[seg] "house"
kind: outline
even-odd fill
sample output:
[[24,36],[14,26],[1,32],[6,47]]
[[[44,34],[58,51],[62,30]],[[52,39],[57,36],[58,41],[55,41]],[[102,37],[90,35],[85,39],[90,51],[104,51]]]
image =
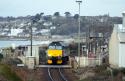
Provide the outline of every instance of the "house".
[[20,33],[23,32],[23,29],[11,29],[11,31],[9,35],[10,36],[17,36],[19,32]]
[[111,37],[109,41],[109,62],[111,67],[116,68],[125,68],[125,12],[121,13],[123,14],[123,23],[121,24],[115,24],[114,27]]

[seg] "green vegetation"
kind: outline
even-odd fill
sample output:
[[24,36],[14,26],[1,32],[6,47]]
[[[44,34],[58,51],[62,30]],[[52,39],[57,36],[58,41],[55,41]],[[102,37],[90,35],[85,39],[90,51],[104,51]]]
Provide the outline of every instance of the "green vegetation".
[[16,58],[12,59],[10,59],[11,64],[10,62],[10,64],[15,65],[23,63],[22,62],[20,59]]
[[0,62],[3,58],[3,56],[0,52]]
[[0,75],[1,75],[10,81],[23,81],[15,74],[17,73],[13,72],[9,66],[4,64],[0,64]]
[[110,74],[111,76],[110,71],[107,70],[107,65],[106,64],[102,64],[104,65],[96,66],[94,70],[97,75],[101,75],[110,76]]
[[110,81],[110,78],[108,78],[112,75],[111,74],[109,70],[107,70],[108,65],[106,64],[104,64],[99,66],[97,65],[96,67],[92,68],[91,69],[93,73],[94,71],[95,75],[93,76],[88,76],[85,78],[81,80],[78,81]]
[[113,71],[113,76],[117,76],[120,71],[119,69],[112,69]]
[[120,70],[125,76],[125,68],[121,68]]

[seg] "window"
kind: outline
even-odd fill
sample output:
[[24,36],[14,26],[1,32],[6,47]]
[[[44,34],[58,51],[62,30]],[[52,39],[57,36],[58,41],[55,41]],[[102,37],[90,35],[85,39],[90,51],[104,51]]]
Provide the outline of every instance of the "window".
[[56,49],[61,50],[62,48],[62,46],[49,46],[49,49]]
[[62,46],[56,46],[56,50],[57,49],[61,50],[62,48]]
[[55,46],[49,46],[49,49],[55,49]]

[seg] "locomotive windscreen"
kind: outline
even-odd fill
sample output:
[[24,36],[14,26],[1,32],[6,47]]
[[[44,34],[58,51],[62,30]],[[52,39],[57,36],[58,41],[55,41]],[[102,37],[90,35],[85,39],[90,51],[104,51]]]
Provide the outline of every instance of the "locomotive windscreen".
[[57,49],[62,50],[62,45],[58,42],[53,42],[49,45],[49,49]]

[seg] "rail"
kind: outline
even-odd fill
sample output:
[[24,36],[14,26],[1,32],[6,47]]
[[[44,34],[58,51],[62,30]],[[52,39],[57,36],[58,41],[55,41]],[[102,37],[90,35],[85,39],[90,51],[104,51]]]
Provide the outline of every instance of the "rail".
[[63,73],[62,73],[60,68],[48,68],[48,74],[50,78],[51,81],[69,81],[64,77]]

